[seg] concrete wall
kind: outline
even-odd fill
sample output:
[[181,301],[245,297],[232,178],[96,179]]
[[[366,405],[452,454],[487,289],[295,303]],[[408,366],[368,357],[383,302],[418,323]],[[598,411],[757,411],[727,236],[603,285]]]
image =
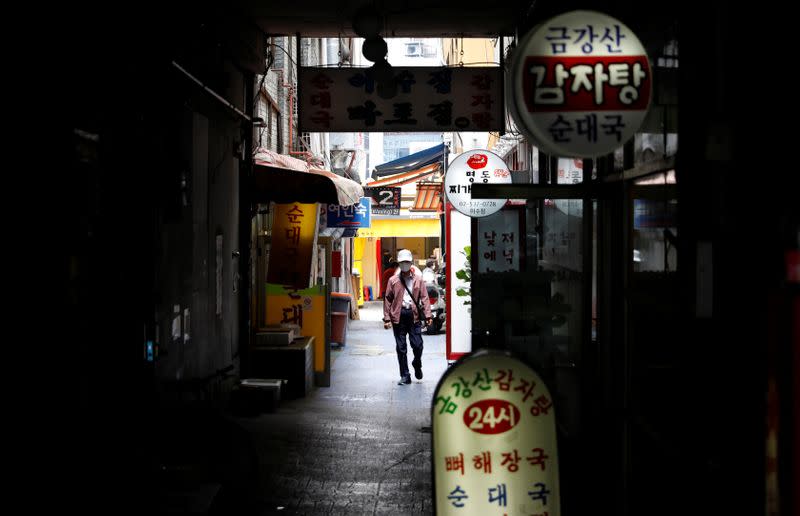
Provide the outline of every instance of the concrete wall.
[[[238,121],[220,105],[199,103],[194,106],[184,108],[180,118],[178,144],[179,163],[184,163],[187,186],[185,194],[176,210],[159,231],[160,251],[156,257],[156,268],[160,277],[158,303],[156,307],[159,338],[162,355],[155,365],[156,376],[168,380],[203,377],[236,362],[239,349],[239,289],[247,287],[239,279],[239,258],[234,255],[235,250],[245,257],[249,253],[239,245],[239,156],[234,154],[234,146],[241,138]],[[224,67],[229,86],[222,94],[235,105],[244,107],[244,76],[228,62]]]

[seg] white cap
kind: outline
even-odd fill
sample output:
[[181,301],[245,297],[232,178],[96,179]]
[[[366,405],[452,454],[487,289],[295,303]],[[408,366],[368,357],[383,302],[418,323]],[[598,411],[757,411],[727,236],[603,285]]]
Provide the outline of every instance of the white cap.
[[397,261],[400,262],[405,262],[403,261],[411,262],[414,260],[413,259],[411,251],[406,249],[405,249],[398,251]]

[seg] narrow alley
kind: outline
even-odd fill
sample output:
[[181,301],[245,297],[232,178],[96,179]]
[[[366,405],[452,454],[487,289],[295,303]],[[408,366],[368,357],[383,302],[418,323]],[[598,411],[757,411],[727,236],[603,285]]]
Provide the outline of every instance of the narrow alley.
[[392,333],[381,326],[382,302],[367,302],[360,311],[360,320],[350,321],[348,342],[341,351],[333,352],[332,384],[331,388],[317,388],[308,397],[282,402],[276,412],[239,420],[240,424],[250,432],[256,444],[259,460],[260,514],[383,514],[402,515],[431,514],[430,406],[432,394],[446,367],[444,334],[424,336],[423,370],[424,378],[406,386],[396,385],[399,377]]

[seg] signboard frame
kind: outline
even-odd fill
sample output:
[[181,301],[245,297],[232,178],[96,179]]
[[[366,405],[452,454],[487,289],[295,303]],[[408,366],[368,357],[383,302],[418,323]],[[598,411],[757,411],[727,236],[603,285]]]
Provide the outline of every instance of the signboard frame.
[[376,82],[367,77],[367,68],[345,67],[340,68],[300,66],[298,70],[298,83],[304,86],[298,89],[298,128],[300,132],[394,132],[493,131],[505,132],[505,75],[503,66],[471,67],[444,66],[430,67],[396,67],[392,70],[398,85],[396,94],[388,99],[379,96]]

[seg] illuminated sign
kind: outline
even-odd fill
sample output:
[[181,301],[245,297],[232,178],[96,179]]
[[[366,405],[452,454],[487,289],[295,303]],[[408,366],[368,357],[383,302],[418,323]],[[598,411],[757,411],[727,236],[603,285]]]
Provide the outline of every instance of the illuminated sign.
[[310,281],[312,254],[317,232],[318,215],[317,204],[290,203],[290,204],[275,204],[267,278],[267,282],[275,284],[300,288],[308,288]]
[[645,49],[634,33],[620,21],[601,13],[590,11],[572,11],[547,20],[530,31],[519,44],[512,59],[508,95],[511,114],[519,127],[540,149],[549,154],[568,157],[595,157],[611,153],[633,136],[645,119],[652,97],[652,72]]
[[299,67],[298,83],[302,85],[298,93],[299,126],[301,132],[366,132],[438,131],[503,131],[505,114],[503,102],[503,69],[498,67],[398,67],[393,69],[397,93],[387,100],[379,96],[377,83],[367,76],[365,68],[329,68]]
[[538,374],[518,359],[505,352],[494,350],[482,350],[463,358],[449,369],[440,381],[434,394],[432,412],[434,491],[436,515],[471,515],[482,516],[490,514],[560,516],[560,501],[555,416],[551,394]]
[[483,217],[499,211],[505,204],[507,200],[499,199],[471,199],[471,188],[474,183],[512,183],[511,175],[505,162],[497,155],[487,150],[473,150],[462,153],[449,164],[445,179],[445,192],[447,199],[456,210],[471,217]]

